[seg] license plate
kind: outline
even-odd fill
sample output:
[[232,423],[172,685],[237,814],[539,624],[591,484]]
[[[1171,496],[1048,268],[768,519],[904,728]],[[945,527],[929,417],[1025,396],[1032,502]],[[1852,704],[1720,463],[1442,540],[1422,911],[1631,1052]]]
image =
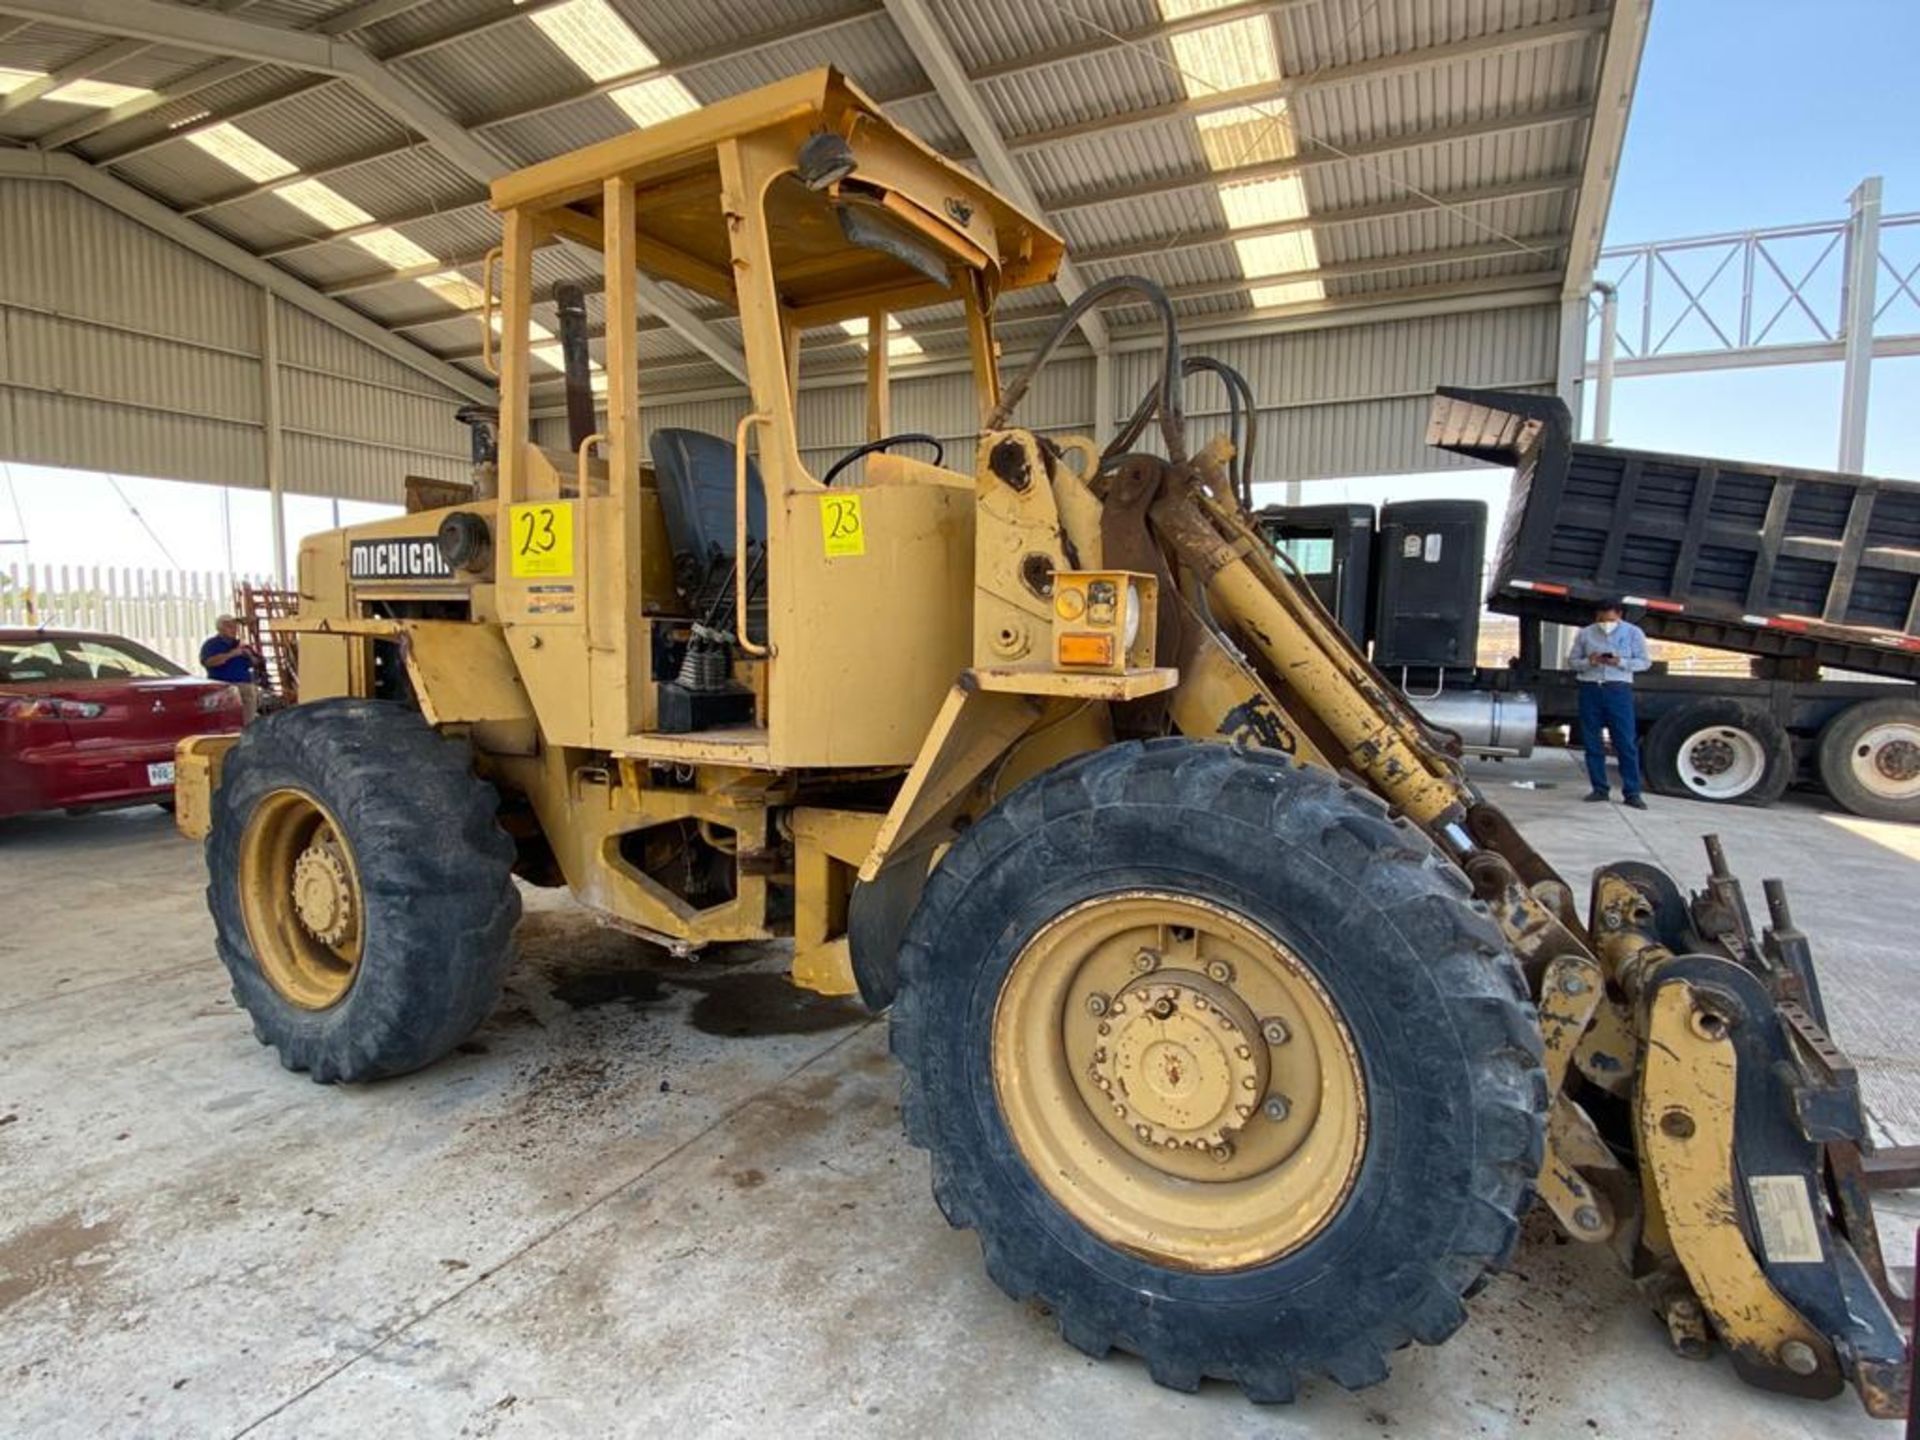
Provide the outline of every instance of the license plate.
[[147,768],[148,783],[152,786],[171,785],[175,783],[175,764],[171,762],[148,763]]

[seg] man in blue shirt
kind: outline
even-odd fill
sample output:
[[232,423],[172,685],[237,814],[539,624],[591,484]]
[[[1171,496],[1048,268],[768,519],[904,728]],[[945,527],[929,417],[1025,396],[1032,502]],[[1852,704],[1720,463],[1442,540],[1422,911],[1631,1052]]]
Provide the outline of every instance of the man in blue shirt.
[[254,668],[257,652],[242,638],[237,621],[231,615],[221,615],[216,622],[216,635],[203,643],[199,653],[200,663],[210,678],[231,684],[239,692],[243,708],[243,724],[251,722],[257,710],[258,696]]
[[1586,801],[1601,804],[1610,799],[1602,731],[1611,739],[1620,773],[1625,805],[1639,810],[1648,808],[1642,796],[1632,676],[1651,665],[1644,631],[1624,619],[1620,602],[1606,601],[1596,607],[1595,621],[1577,632],[1568,658],[1579,685],[1579,718],[1591,789]]

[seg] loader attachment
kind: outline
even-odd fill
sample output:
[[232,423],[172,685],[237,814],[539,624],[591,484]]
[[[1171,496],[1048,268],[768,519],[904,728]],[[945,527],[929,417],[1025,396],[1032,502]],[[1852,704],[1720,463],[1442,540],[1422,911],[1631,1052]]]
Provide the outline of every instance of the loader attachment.
[[1692,1333],[1691,1316],[1703,1313],[1744,1379],[1765,1388],[1815,1397],[1830,1397],[1852,1382],[1869,1413],[1882,1419],[1905,1416],[1910,1382],[1909,1342],[1889,1304],[1891,1292],[1860,1169],[1868,1139],[1856,1072],[1828,1035],[1809,947],[1793,923],[1782,882],[1765,882],[1772,924],[1757,934],[1717,837],[1708,836],[1711,871],[1707,888],[1685,901],[1665,873],[1644,865],[1605,867],[1595,877],[1592,914],[1609,988],[1631,1006],[1642,1040],[1631,1118],[1646,1209],[1629,1257],[1634,1274],[1680,1339]]

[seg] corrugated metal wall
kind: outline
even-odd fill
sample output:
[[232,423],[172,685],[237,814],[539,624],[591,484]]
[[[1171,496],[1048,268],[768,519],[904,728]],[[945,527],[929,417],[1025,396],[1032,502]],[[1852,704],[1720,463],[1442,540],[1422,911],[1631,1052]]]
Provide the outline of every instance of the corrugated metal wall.
[[[1550,391],[1554,385],[1558,307],[1537,305],[1193,344],[1188,352],[1216,357],[1245,374],[1261,412],[1255,480],[1262,483],[1438,471],[1474,463],[1430,448],[1424,442],[1429,395],[1440,383]],[[893,388],[893,430],[932,433],[949,444],[948,464],[971,467],[953,443],[970,441],[978,426],[971,375],[958,373],[895,381]],[[817,472],[865,439],[864,387],[849,385],[801,390],[799,419],[803,457]],[[1039,429],[1093,432],[1094,366],[1090,358],[1059,359],[1044,370],[1019,411],[1019,421]],[[648,431],[673,425],[729,436],[746,408],[746,396],[649,404],[642,375],[642,422]],[[1116,427],[1156,375],[1158,352],[1136,351],[1116,355],[1113,365]],[[1210,436],[1227,428],[1224,389],[1212,376],[1190,378],[1185,396],[1194,436]],[[540,420],[537,433],[546,445],[566,449],[564,421]],[[1150,430],[1141,445],[1155,449],[1158,433]]]
[[[62,184],[0,179],[0,458],[44,465],[265,489],[262,291]],[[467,475],[465,433],[452,418],[463,398],[306,313],[276,302],[285,488],[290,492],[397,502],[407,473],[459,480]]]

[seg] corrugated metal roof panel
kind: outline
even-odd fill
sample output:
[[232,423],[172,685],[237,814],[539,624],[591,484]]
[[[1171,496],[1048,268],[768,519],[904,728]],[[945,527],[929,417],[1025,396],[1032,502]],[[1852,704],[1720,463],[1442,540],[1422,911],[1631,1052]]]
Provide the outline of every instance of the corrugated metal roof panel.
[[1453,0],[1442,6],[1422,0],[1323,0],[1318,4],[1293,7],[1278,13],[1284,67],[1292,75],[1516,29],[1606,9],[1609,0]]
[[1019,0],[944,0],[938,11],[944,28],[966,68],[973,70],[1043,51],[1104,38],[1103,32],[1123,32],[1156,24],[1161,17],[1154,0],[1074,0],[1073,5],[1023,3]]
[[[110,161],[132,148],[152,142],[166,142],[180,130],[205,115],[228,116],[253,113],[255,106],[271,105],[281,98],[303,93],[320,83],[312,76],[282,66],[257,66],[224,81],[167,102],[131,120],[112,125],[81,141],[75,149],[92,162]],[[200,70],[218,62],[216,57],[204,57]],[[190,150],[193,146],[167,144],[169,150]],[[238,123],[247,124],[246,115]]]
[[521,106],[545,102],[578,92],[588,83],[579,68],[530,21],[520,20],[495,26],[476,35],[394,63],[395,70],[419,84],[458,115],[471,120]]
[[1011,138],[1178,101],[1189,93],[1164,46],[1121,48],[981,82],[976,88],[1003,135]]

